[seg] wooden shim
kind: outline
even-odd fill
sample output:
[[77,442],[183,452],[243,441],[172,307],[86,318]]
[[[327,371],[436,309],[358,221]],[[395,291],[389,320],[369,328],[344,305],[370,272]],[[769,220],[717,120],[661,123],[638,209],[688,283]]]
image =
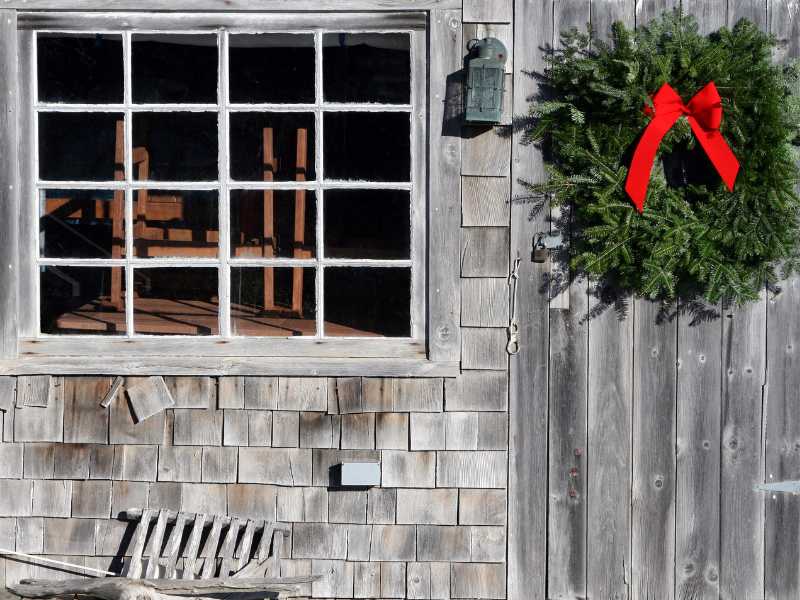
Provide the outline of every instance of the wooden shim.
[[429,166],[429,257],[428,261],[429,287],[429,352],[431,360],[457,361],[460,357],[461,346],[459,322],[460,292],[458,267],[460,246],[459,227],[461,212],[461,145],[460,141],[461,107],[461,74],[463,49],[461,31],[461,11],[433,9],[430,13],[429,36],[430,40],[429,59],[430,84],[429,97]]
[[166,385],[163,378],[158,376],[144,378],[135,384],[126,388],[126,391],[131,403],[137,423],[139,423],[152,416],[164,410],[175,406],[175,402]]
[[182,575],[182,579],[193,579],[195,574],[195,567],[200,546],[201,539],[206,519],[206,514],[196,514],[194,518],[194,522],[184,559],[184,569]]
[[18,377],[17,381],[17,398],[16,403],[17,407],[47,407],[52,391],[53,382],[51,376],[46,375]]
[[145,509],[140,520],[135,532],[134,544],[131,556],[131,560],[127,575],[130,578],[137,578],[141,576],[142,570],[142,557],[148,535],[151,520],[156,511],[152,509]]
[[162,544],[167,524],[167,511],[162,509],[159,512],[155,528],[150,540],[150,550],[148,563],[146,571],[146,578],[152,578],[157,577],[159,573],[159,562]]
[[166,556],[163,562],[165,568],[164,577],[170,579],[176,578],[176,569],[177,559],[185,528],[188,519],[184,513],[179,513],[176,520],[166,546],[165,551]]
[[118,393],[124,382],[124,378],[120,376],[114,377],[114,379],[108,391],[100,403],[101,406],[107,409],[117,396]]
[[214,577],[216,569],[216,564],[217,548],[219,544],[219,540],[223,522],[221,516],[215,516],[212,525],[211,530],[206,540],[202,553],[204,558],[204,562],[201,574],[201,579],[208,579]]
[[[7,151],[0,153],[0,223],[4,223],[0,230],[0,323],[0,359],[13,359],[17,357],[17,335],[18,245],[19,194],[19,157],[15,151],[18,147],[18,79],[17,75],[18,61],[17,15],[15,10],[1,10],[0,15],[0,80],[6,82],[3,93],[0,97],[0,142]],[[33,302],[33,298],[25,298],[25,305]]]

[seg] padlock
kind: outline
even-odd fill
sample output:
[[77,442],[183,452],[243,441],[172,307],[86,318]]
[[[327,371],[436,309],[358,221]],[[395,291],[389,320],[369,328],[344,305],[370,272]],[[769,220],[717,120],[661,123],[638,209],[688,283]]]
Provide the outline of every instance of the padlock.
[[546,262],[549,256],[549,251],[546,247],[541,236],[539,237],[534,245],[533,254],[533,263],[542,263]]

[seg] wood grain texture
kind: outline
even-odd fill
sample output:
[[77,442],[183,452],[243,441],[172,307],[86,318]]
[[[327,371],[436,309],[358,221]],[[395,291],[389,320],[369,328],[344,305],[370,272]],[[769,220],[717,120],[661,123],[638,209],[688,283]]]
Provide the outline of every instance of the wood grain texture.
[[479,327],[507,327],[509,320],[509,291],[508,280],[504,278],[468,278],[462,280],[462,297],[461,320],[462,326]]
[[499,177],[509,175],[510,164],[511,142],[512,138],[509,134],[508,128],[500,127],[488,128],[484,126],[465,126],[463,129],[461,174],[471,176],[492,176]]
[[462,229],[461,271],[462,277],[507,277],[509,272],[509,257],[508,253],[509,241],[509,227],[471,227]]
[[10,0],[4,4],[11,9],[34,10],[154,11],[275,11],[289,12],[294,11],[310,12],[355,10],[374,11],[444,9],[461,7],[461,2],[457,0],[111,0],[107,2],[100,0]]
[[464,22],[477,23],[492,23],[497,22],[504,23],[512,21],[513,13],[513,0],[463,0]]
[[636,11],[635,20],[637,27],[641,25],[645,25],[652,19],[660,16],[663,12],[681,7],[681,0],[636,0]]
[[483,177],[463,176],[462,181],[462,226],[486,226],[505,227],[509,225],[510,203],[510,186],[508,177]]

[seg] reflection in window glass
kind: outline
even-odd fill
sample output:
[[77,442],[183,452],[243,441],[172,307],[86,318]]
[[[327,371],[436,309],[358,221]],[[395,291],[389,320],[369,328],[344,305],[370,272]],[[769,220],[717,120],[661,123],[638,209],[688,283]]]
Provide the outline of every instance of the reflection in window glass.
[[216,113],[191,113],[187,112],[165,113],[146,112],[133,114],[133,163],[134,179],[156,181],[213,181],[217,179],[218,167],[218,140],[217,125],[218,117]]
[[49,189],[40,191],[40,232],[39,236],[41,256],[52,258],[120,258],[124,256],[125,247],[124,226],[124,191],[55,190]]
[[46,266],[40,268],[40,298],[41,332],[47,334],[100,335],[123,335],[126,331],[124,300],[125,296],[123,267],[94,267]]
[[213,258],[218,256],[219,234],[219,211],[216,191],[194,190],[171,191],[139,189],[134,191],[134,241],[135,255],[140,258],[159,257]]
[[274,267],[252,268],[231,268],[231,323],[234,335],[282,337],[316,335],[315,269],[299,267]]
[[230,194],[231,234],[231,255],[235,258],[260,257],[267,258],[280,257],[311,258],[315,256],[316,233],[316,204],[314,191],[307,190],[232,190]]
[[267,34],[251,34],[231,35],[229,39],[229,87],[230,101],[234,103],[313,103],[315,99],[315,52],[313,34],[269,33]]
[[87,181],[105,181],[114,180],[116,173],[124,173],[123,157],[124,153],[124,120],[122,114],[112,113],[40,113],[38,117],[39,123],[39,169],[41,179],[56,181],[82,180]]
[[38,99],[42,102],[87,103],[123,103],[123,55],[121,35],[45,33],[41,32],[37,34]]
[[410,122],[408,113],[375,112],[353,113],[325,113],[324,118],[324,171],[326,179],[384,181],[406,182],[410,180]]
[[324,232],[325,232],[324,251],[326,257],[337,258],[405,259],[410,258],[410,213],[409,192],[400,190],[327,190],[325,195]]
[[301,181],[314,179],[314,115],[310,113],[233,113],[230,117],[231,175],[233,179],[241,181]]
[[219,334],[218,315],[219,310],[218,295],[218,272],[216,268],[195,268],[173,267],[138,269],[134,270],[134,328],[136,333],[148,335],[190,335],[194,336],[215,335]]
[[324,272],[324,298],[325,334],[331,336],[372,336],[405,337],[410,336],[410,316],[411,270],[406,268],[327,267]]
[[218,70],[217,35],[176,34],[162,35],[137,35],[132,36],[132,65],[133,99],[134,103],[217,103]]
[[323,88],[326,101],[349,102],[410,103],[410,39],[408,34],[397,33],[387,34],[361,33],[333,33],[323,35]]

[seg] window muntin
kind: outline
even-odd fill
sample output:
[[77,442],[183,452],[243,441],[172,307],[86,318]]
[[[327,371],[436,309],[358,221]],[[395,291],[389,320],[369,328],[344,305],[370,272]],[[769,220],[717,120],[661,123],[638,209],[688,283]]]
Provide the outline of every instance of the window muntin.
[[[37,32],[39,39],[121,40],[125,79],[122,104],[104,96],[108,104],[91,103],[79,95],[41,96],[34,107],[39,122],[39,178],[35,184],[44,222],[54,220],[43,197],[60,188],[76,194],[109,187],[91,223],[102,236],[103,257],[79,252],[41,253],[38,271],[49,274],[48,288],[66,288],[66,279],[47,270],[78,269],[78,299],[65,304],[71,316],[59,327],[51,299],[40,308],[41,335],[161,335],[301,337],[394,337],[419,339],[424,328],[418,316],[425,312],[412,304],[412,288],[422,285],[423,197],[412,165],[425,157],[411,156],[412,140],[418,134],[412,90],[411,39],[420,32],[241,32],[220,30],[215,33],[117,32],[88,34]],[[64,116],[100,122],[96,143],[77,146],[87,157],[74,170],[54,158],[49,171],[42,171],[42,122]],[[338,48],[362,53],[353,63],[370,76],[363,55],[377,48],[376,69],[388,65],[389,82],[346,83],[344,95],[325,94],[326,40],[335,40]],[[217,100],[208,104],[208,84],[151,60],[158,47],[180,47],[180,54],[199,49],[202,64],[209,65],[208,47],[217,52]],[[274,77],[288,80],[287,86],[258,85],[265,80],[262,57],[285,57]],[[154,92],[137,86],[137,72],[149,81],[176,80]],[[90,310],[96,310],[107,327],[80,328]],[[85,221],[73,218],[57,225],[66,232],[86,227]],[[340,215],[325,213],[327,194],[331,194],[331,205],[349,213]],[[47,247],[52,234],[40,227],[39,246]],[[74,284],[52,298],[76,297]],[[404,65],[406,90],[394,90]],[[109,216],[122,202],[124,219]],[[386,199],[389,219],[375,208]],[[407,101],[381,105],[393,94]],[[395,218],[399,231],[384,235]],[[406,56],[387,60],[397,49]],[[163,222],[151,223],[153,210]],[[266,224],[265,213],[272,213],[272,225]],[[325,138],[326,125],[334,134]]]

